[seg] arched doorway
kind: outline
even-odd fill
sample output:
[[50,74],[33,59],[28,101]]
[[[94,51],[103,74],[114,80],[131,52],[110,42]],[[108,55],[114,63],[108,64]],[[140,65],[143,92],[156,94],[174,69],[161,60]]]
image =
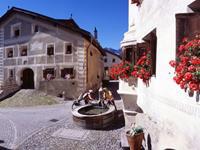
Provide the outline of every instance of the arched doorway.
[[21,88],[24,89],[34,89],[34,73],[32,69],[24,69],[22,73],[22,77],[21,80],[22,78],[22,83]]

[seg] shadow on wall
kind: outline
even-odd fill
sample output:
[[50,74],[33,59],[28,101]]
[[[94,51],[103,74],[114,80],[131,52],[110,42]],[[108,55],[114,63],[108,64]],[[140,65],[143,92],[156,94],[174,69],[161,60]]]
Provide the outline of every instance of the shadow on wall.
[[[11,150],[4,147],[0,146],[0,150]],[[4,140],[0,140],[0,144],[4,143]]]
[[12,149],[8,149],[0,146],[0,150],[10,150]]

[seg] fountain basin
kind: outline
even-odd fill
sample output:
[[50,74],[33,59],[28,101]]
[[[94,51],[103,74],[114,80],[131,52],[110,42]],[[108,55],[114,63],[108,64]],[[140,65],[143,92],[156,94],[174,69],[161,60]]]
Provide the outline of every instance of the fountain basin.
[[113,123],[115,114],[115,109],[112,105],[107,108],[103,109],[100,106],[94,105],[89,104],[89,105],[82,106],[77,108],[73,110],[72,109],[73,118],[74,122],[78,125],[84,128],[91,129],[103,129],[109,126]]

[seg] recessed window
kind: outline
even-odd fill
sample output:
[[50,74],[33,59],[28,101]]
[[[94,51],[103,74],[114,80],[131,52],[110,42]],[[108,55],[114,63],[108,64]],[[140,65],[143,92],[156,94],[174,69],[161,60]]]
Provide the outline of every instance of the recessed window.
[[115,62],[115,58],[113,58],[112,60],[113,64]]
[[6,48],[6,54],[7,58],[12,58],[13,56],[13,48]]
[[106,59],[105,57],[104,62],[107,62],[107,58]]
[[[157,47],[157,40],[156,29],[153,30],[153,31],[146,35],[143,39],[145,42],[146,40],[146,48],[144,49],[150,49],[151,59],[151,71],[152,75],[156,75],[156,63]],[[139,52],[142,54],[143,52],[144,51]],[[146,53],[146,50],[145,51]]]
[[9,71],[9,78],[13,78],[14,76],[14,71],[15,70],[11,69]]
[[36,33],[39,32],[39,26],[34,24],[33,26],[32,24],[32,33]]
[[47,47],[47,55],[54,55],[54,44],[48,44]]
[[65,54],[72,54],[72,44],[70,43],[65,43]]
[[178,46],[182,43],[182,39],[185,37],[189,38],[189,39],[194,37],[198,34],[200,33],[200,14],[198,13],[188,13],[184,14],[176,14],[176,45],[178,49]]
[[90,52],[90,56],[93,56],[93,54],[91,50]]
[[19,24],[12,25],[11,28],[11,36],[17,38],[15,37],[19,37],[21,33],[21,24],[17,23]]
[[129,62],[132,62],[133,60],[132,56],[133,50],[134,49],[130,46],[131,47],[125,47],[124,52],[125,59],[124,57],[124,59]]
[[51,80],[55,78],[55,69],[53,68],[48,68],[44,70],[43,71],[43,78],[47,80]]
[[74,73],[74,69],[72,68],[65,68],[61,70],[61,77],[65,79],[71,79],[75,77]]
[[21,56],[27,56],[28,48],[28,46],[26,45],[21,46],[19,47],[20,55]]

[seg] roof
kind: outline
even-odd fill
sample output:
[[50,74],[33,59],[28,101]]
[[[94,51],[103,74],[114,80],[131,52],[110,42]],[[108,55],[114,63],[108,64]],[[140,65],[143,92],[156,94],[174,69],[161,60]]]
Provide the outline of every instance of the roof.
[[104,50],[105,52],[115,56],[121,59],[122,59],[121,56],[113,52],[108,50],[109,49],[104,48]]
[[21,14],[26,15],[33,18],[42,20],[52,24],[63,28],[66,29],[70,30],[77,33],[81,35],[89,41],[92,41],[92,44],[96,47],[97,47],[101,54],[105,56],[105,54],[104,50],[96,39],[94,39],[93,35],[89,32],[79,27],[76,22],[72,19],[57,19],[53,18],[37,13],[27,10],[15,7],[13,7],[7,11],[1,18],[0,16],[0,24],[4,22],[7,18],[16,13],[17,13]]
[[200,1],[198,0],[195,1],[188,6],[192,9],[192,10],[196,12],[200,12]]

